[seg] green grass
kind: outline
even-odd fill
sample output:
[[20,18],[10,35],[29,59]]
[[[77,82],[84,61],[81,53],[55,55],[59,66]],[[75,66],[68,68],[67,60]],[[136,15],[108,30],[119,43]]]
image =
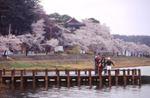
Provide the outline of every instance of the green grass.
[[[19,69],[25,69],[23,68],[30,69],[46,69],[44,68],[53,69],[57,68],[60,69],[79,69],[94,68],[94,64],[93,59],[86,59],[76,60],[78,61],[74,60],[64,59],[62,60],[7,60],[9,61],[4,60],[0,61],[0,66],[1,70],[3,68],[10,69],[14,68]],[[145,58],[129,57],[114,57],[116,58],[112,58],[116,66],[114,67],[121,67],[138,66],[146,66],[150,65],[150,58]]]

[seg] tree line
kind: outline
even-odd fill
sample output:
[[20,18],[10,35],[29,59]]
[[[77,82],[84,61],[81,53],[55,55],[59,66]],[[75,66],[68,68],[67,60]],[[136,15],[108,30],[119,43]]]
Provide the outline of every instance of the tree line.
[[130,42],[134,42],[138,44],[144,44],[150,46],[150,36],[133,36],[119,35],[114,35],[113,34],[114,38],[118,38],[124,40],[122,41]]

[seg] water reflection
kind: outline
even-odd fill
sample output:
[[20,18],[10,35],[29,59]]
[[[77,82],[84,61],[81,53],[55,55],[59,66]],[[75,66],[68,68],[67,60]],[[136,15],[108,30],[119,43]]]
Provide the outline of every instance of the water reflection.
[[139,86],[128,86],[125,88],[120,86],[118,87],[113,86],[110,90],[110,88],[96,89],[96,87],[91,88],[93,89],[89,89],[89,87],[85,86],[81,86],[80,90],[78,87],[73,87],[69,89],[65,87],[59,88],[61,89],[56,88],[52,88],[47,91],[45,91],[37,90],[35,94],[33,93],[27,93],[27,96],[33,98],[31,97],[36,98],[80,98],[78,97],[83,98],[128,98],[126,97],[131,98],[135,97],[138,98],[149,98],[150,94],[146,91],[150,91],[149,90],[150,85],[143,85],[140,89]]
[[95,87],[94,85],[90,90],[89,88],[91,87],[87,86],[81,86],[80,88],[76,86],[68,88],[66,87],[56,88],[55,86],[49,87],[47,91],[46,91],[44,87],[39,87],[35,89],[33,89],[29,87],[24,90],[17,89],[13,90],[9,88],[12,88],[7,85],[1,87],[0,92],[0,98],[135,98],[149,98],[150,94],[149,92],[150,84],[148,85],[142,85],[141,87],[137,86],[134,86],[130,85],[125,87],[121,86],[115,87],[117,86],[112,86],[112,88],[106,87],[105,87],[101,89],[97,89],[96,85]]

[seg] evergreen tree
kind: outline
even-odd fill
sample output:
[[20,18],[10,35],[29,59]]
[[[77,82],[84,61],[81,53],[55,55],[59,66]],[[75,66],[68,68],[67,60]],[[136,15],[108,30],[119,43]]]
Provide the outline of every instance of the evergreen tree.
[[41,9],[39,5],[39,0],[0,0],[0,33],[3,35],[7,35],[8,33],[8,28],[9,30],[11,25],[11,33],[17,35],[23,34],[27,32],[31,32],[31,24],[38,19],[40,15],[39,16],[40,12],[39,14],[39,9]]

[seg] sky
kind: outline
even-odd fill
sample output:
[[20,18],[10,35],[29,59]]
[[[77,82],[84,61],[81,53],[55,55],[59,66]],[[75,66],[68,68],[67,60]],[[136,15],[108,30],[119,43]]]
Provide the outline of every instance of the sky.
[[62,15],[63,14],[67,14],[79,20],[80,21],[83,19],[90,18],[94,18],[98,20],[103,24],[104,22],[108,27],[109,25],[112,34],[129,35],[150,35],[150,0],[41,0],[41,4],[42,4],[44,9],[47,14],[55,13],[56,12]]

